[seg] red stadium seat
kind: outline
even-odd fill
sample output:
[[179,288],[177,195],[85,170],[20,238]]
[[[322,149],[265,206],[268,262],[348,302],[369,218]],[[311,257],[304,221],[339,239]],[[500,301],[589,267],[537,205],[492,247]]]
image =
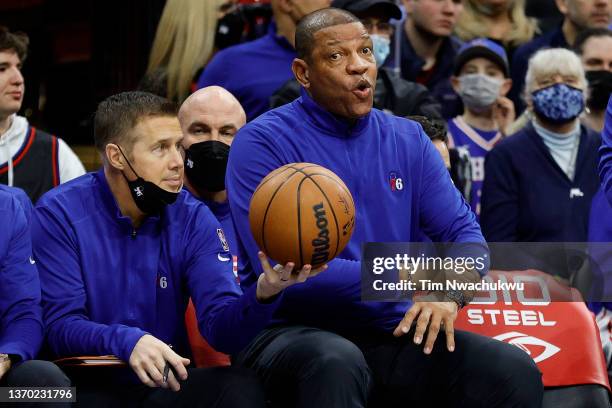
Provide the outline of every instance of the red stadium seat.
[[[525,291],[521,294],[514,291],[478,293],[475,301],[461,311],[456,322],[455,328],[480,334],[513,344],[529,354],[534,360],[543,374],[544,387],[564,387],[582,384],[593,384],[603,386],[610,392],[608,376],[598,330],[593,316],[584,303],[578,291],[560,283],[550,275],[534,270],[516,272],[491,271],[488,278],[492,281],[521,282],[525,283]],[[544,298],[555,302],[542,302]]]
[[196,368],[205,367],[230,366],[230,360],[228,355],[218,352],[211,347],[208,343],[201,335],[198,328],[197,319],[195,313],[195,309],[190,299],[185,316],[185,322],[188,336]]

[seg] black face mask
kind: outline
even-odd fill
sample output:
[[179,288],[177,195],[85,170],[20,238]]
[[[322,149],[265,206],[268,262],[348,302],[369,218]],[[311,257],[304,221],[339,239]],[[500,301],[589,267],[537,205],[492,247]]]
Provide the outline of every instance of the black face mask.
[[586,75],[589,85],[590,92],[587,105],[590,109],[598,111],[605,110],[612,91],[612,72],[604,70],[597,70],[593,71],[587,71]]
[[232,12],[225,14],[222,18],[218,20],[215,38],[215,47],[220,50],[239,43],[241,42],[245,24],[243,16],[239,9]]
[[122,173],[129,187],[132,198],[139,209],[145,214],[150,215],[159,214],[165,206],[174,203],[178,197],[179,193],[176,193],[165,190],[153,183],[145,180],[137,174],[120,147],[118,148],[131,169],[137,177],[137,179],[131,182],[122,171]]
[[218,141],[207,141],[193,144],[186,151],[185,172],[189,181],[195,188],[209,192],[219,192],[225,190],[225,177],[230,147],[226,144]]

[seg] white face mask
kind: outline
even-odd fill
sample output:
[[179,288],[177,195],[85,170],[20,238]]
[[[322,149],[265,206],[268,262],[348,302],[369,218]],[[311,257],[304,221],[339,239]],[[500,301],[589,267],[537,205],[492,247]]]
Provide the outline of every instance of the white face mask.
[[388,56],[390,52],[390,39],[384,36],[377,34],[371,34],[370,37],[373,43],[373,53],[376,61],[377,67],[381,67],[384,63]]
[[474,109],[484,109],[493,105],[498,98],[503,81],[483,74],[466,74],[468,75],[463,75],[459,78],[460,84],[458,93],[466,107]]

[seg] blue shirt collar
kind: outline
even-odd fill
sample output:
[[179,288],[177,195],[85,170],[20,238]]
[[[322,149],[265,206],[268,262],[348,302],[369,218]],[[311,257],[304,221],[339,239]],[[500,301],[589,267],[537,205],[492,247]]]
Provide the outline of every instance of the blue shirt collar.
[[295,53],[295,48],[291,44],[285,37],[277,34],[277,28],[276,23],[272,20],[268,27],[267,35],[281,47],[291,51]]
[[340,119],[322,107],[314,101],[304,88],[300,88],[301,97],[294,103],[300,106],[307,116],[310,118],[313,125],[329,135],[342,138],[358,136],[364,132],[369,123],[371,115],[371,111],[363,117],[358,119],[353,125],[344,120]]

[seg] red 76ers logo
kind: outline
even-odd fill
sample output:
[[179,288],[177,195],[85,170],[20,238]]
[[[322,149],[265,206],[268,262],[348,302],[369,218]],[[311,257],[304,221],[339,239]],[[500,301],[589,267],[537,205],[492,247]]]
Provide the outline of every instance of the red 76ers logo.
[[389,185],[392,192],[399,191],[403,190],[403,181],[401,177],[398,172],[390,172],[389,175]]

